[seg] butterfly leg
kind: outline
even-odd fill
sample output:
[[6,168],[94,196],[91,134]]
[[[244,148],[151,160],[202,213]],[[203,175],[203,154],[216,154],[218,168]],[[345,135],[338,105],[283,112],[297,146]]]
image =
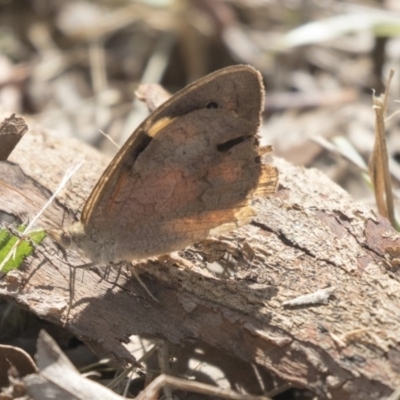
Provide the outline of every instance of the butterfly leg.
[[146,292],[155,302],[159,303],[159,302],[150,291],[145,284],[141,279],[139,275],[136,270],[136,268],[133,264],[132,266],[134,268],[130,268],[130,271],[134,277],[135,277],[138,282]]
[[68,321],[69,321],[69,317],[75,295],[75,287],[76,273],[76,269],[87,268],[88,268],[94,265],[93,261],[92,263],[88,263],[77,266],[69,266],[69,278],[70,286],[69,288],[70,292],[70,296],[68,304],[66,316],[63,324],[65,327]]

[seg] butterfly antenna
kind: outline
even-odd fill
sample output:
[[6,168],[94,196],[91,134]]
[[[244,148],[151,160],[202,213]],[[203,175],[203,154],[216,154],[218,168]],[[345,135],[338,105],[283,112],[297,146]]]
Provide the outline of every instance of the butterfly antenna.
[[135,266],[134,265],[132,269],[131,267],[131,271],[134,276],[137,280],[138,282],[146,292],[155,302],[159,303],[159,302],[150,291],[145,284],[141,279],[135,268]]

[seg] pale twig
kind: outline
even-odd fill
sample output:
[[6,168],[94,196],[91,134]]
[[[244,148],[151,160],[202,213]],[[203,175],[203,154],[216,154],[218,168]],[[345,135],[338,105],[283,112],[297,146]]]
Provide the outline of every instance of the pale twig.
[[265,396],[257,396],[239,393],[227,388],[222,388],[203,383],[190,381],[174,377],[168,376],[163,374],[159,376],[136,397],[135,400],[148,400],[158,398],[157,394],[164,385],[181,390],[196,393],[204,394],[232,400],[270,400],[270,398]]
[[329,287],[327,288],[321,289],[309,294],[302,295],[290,300],[283,302],[283,306],[288,307],[303,306],[321,304],[328,304],[329,296],[335,291],[335,287]]
[[400,388],[398,388],[385,400],[399,400],[400,398]]

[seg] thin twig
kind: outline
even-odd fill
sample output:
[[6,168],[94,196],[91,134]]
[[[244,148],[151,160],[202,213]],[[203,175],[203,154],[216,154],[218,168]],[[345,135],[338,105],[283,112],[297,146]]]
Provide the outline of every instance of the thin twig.
[[369,171],[374,188],[376,201],[379,213],[390,220],[391,224],[395,227],[396,225],[393,200],[391,177],[389,171],[389,160],[386,143],[385,126],[385,116],[387,111],[388,95],[391,81],[394,74],[394,70],[391,70],[385,92],[380,98],[373,95],[373,100],[376,117],[375,124],[375,141],[373,151],[369,163]]

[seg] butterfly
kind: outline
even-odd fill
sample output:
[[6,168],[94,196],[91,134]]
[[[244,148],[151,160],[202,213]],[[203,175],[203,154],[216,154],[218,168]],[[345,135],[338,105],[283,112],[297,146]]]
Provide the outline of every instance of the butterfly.
[[261,121],[264,97],[264,91],[261,74],[251,66],[239,65],[221,69],[189,85],[177,93],[158,108],[136,129],[111,162],[97,183],[84,206],[80,221],[68,227],[49,233],[65,248],[76,249],[96,262],[105,263],[153,257],[179,250],[207,238],[232,230],[249,222],[254,214],[251,204],[252,197],[269,195],[275,191],[278,180],[278,170],[271,165],[262,163],[261,156],[271,151],[271,147],[260,148],[257,134]]

